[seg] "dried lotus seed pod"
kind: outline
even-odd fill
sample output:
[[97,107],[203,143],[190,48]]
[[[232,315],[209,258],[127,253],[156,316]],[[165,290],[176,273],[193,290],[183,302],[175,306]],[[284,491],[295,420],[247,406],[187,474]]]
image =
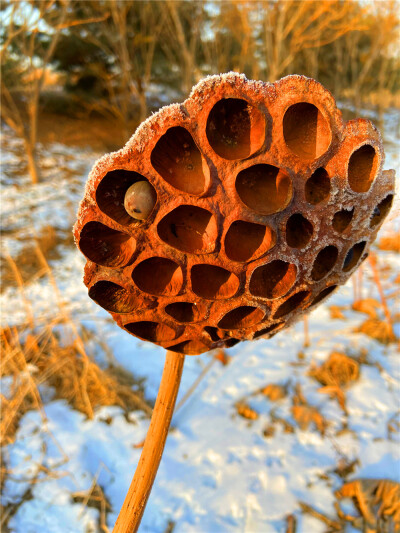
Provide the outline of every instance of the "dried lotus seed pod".
[[390,209],[394,193],[394,171],[383,171],[384,153],[380,134],[370,120],[358,119],[345,123],[331,94],[317,81],[301,76],[288,76],[274,83],[247,80],[242,74],[230,73],[205,79],[196,86],[186,101],[165,107],[145,121],[120,151],[103,157],[92,169],[75,228],[76,242],[87,259],[84,280],[91,298],[108,311],[123,330],[137,337],[181,354],[198,354],[217,347],[230,347],[241,341],[270,337],[315,308],[343,284],[366,257],[370,246]]

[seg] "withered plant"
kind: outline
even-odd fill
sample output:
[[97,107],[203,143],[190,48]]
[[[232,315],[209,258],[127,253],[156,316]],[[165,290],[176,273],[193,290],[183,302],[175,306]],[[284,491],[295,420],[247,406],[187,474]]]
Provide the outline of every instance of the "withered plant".
[[[152,421],[135,476],[114,529],[117,533],[137,530],[160,461],[177,394],[185,355],[196,355],[215,348],[228,348],[242,341],[271,337],[317,307],[347,280],[368,255],[369,248],[392,205],[394,190],[394,171],[383,171],[384,155],[380,134],[370,121],[361,119],[344,122],[331,94],[319,82],[300,76],[289,76],[274,83],[249,81],[242,75],[233,73],[209,77],[198,84],[184,103],[170,105],[144,121],[124,148],[99,160],[91,171],[75,228],[76,243],[87,259],[84,281],[93,300],[106,309],[126,332],[167,349],[167,358]],[[293,407],[293,415],[302,428],[313,422],[323,434],[326,425],[317,412],[300,400]],[[238,407],[242,416],[257,417],[243,405]]]

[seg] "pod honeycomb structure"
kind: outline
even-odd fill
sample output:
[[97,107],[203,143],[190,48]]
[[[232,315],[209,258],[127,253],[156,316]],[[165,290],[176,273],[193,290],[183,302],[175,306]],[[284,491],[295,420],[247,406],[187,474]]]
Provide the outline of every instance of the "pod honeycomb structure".
[[[231,347],[240,341],[270,337],[316,307],[344,283],[368,254],[368,250],[391,207],[394,193],[394,170],[383,171],[384,155],[380,134],[369,120],[359,119],[344,123],[331,94],[317,81],[300,76],[288,76],[274,83],[247,80],[243,75],[230,73],[207,78],[199,83],[185,102],[164,107],[141,125],[123,149],[100,159],[91,171],[74,230],[77,245],[87,259],[84,281],[93,300],[110,312],[120,327],[133,335],[179,353],[194,355],[219,347]],[[125,192],[137,181],[148,181],[156,204],[145,220],[133,219],[124,208]]]

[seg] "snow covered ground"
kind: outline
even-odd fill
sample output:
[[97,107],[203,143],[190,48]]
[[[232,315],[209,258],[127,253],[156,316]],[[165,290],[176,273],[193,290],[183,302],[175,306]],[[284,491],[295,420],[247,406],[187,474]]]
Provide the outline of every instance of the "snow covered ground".
[[[388,423],[400,416],[400,360],[396,343],[385,346],[356,330],[367,316],[352,310],[353,284],[351,280],[309,316],[310,346],[305,348],[303,322],[270,340],[239,344],[227,352],[232,358],[227,366],[215,362],[199,386],[180,410],[175,414],[158,475],[140,528],[141,532],[162,533],[173,522],[175,533],[223,533],[227,532],[272,533],[285,531],[287,515],[295,514],[298,533],[326,532],[326,523],[300,512],[299,501],[308,503],[325,515],[335,518],[334,493],[344,482],[334,470],[341,464],[359,461],[346,480],[364,477],[385,478],[400,481],[400,432],[388,432]],[[73,500],[72,493],[88,490],[95,480],[103,490],[111,506],[106,525],[112,529],[142,450],[133,446],[144,440],[149,422],[141,412],[134,412],[129,422],[120,407],[102,407],[91,421],[61,400],[52,400],[45,404],[46,427],[38,411],[29,411],[21,420],[16,440],[4,450],[5,465],[13,474],[7,477],[1,504],[17,502],[26,490],[38,464],[43,463],[51,469],[52,476],[43,476],[9,521],[10,530],[17,533],[71,533],[99,531],[99,510]],[[2,253],[18,254],[27,240],[47,224],[64,231],[72,226],[89,169],[98,155],[90,150],[69,148],[60,144],[43,147],[41,158],[46,180],[35,186],[18,173],[20,145],[6,130],[2,153],[2,225],[8,232],[2,239]],[[63,301],[77,323],[82,323],[109,345],[119,363],[135,375],[146,379],[146,396],[155,399],[164,361],[164,350],[134,339],[111,322],[108,314],[91,301],[82,282],[84,257],[70,246],[60,249],[61,258],[51,264]],[[318,391],[322,385],[308,375],[311,364],[321,365],[333,351],[357,357],[364,353],[364,363],[360,367],[360,378],[346,392],[348,415],[344,416],[336,400]],[[51,283],[44,276],[25,286],[25,295],[33,304],[38,325],[51,319],[59,304]],[[327,425],[323,436],[312,423],[307,429],[300,429],[293,416],[292,407],[298,384],[309,406],[317,408]],[[0,296],[3,325],[19,325],[27,319],[20,291],[9,285]],[[393,113],[385,117],[386,169],[394,167],[399,175],[398,116]],[[186,358],[178,403],[211,358],[207,355]],[[387,268],[388,277],[382,280],[385,292],[392,293],[398,286],[392,281],[400,271],[400,254],[379,251],[379,268]],[[271,383],[286,386],[286,396],[274,402],[256,391]],[[368,266],[364,265],[363,298],[380,298]],[[399,218],[393,216],[399,205],[398,199],[381,233],[399,231]],[[259,416],[253,420],[240,416],[235,405],[243,400]],[[331,319],[331,305],[342,307],[343,318]],[[392,316],[399,312],[394,299],[388,299]],[[400,323],[395,323],[395,332],[400,337]]]

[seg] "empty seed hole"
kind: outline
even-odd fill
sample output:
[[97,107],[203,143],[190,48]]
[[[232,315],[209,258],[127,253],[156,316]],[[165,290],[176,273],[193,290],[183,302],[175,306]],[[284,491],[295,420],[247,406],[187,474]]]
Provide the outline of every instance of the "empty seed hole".
[[176,345],[168,348],[168,350],[187,355],[198,355],[202,353],[207,352],[210,348],[199,340],[187,340]]
[[109,267],[121,267],[126,265],[130,262],[136,247],[136,241],[127,234],[112,229],[99,222],[91,221],[86,224],[82,229],[79,240],[79,246],[83,254],[90,260],[97,264]]
[[274,318],[280,318],[292,312],[301,307],[303,303],[309,296],[311,294],[310,291],[300,291],[289,298],[282,304],[278,308],[274,315]]
[[263,114],[256,108],[244,100],[232,98],[227,98],[221,100],[214,105],[208,117],[206,128],[206,133],[208,141],[215,152],[220,156],[226,159],[230,160],[246,158],[260,149],[264,143],[266,122]]
[[259,267],[255,269],[251,277],[249,287],[250,292],[253,296],[271,299],[281,297],[287,293],[296,281],[297,267],[293,264],[288,263],[281,260],[275,260],[267,264]]
[[177,321],[184,323],[190,323],[199,321],[204,319],[205,314],[205,310],[203,305],[195,303],[183,302],[173,302],[175,303],[168,304],[165,308],[165,312]]
[[117,284],[106,280],[102,280],[95,283],[89,290],[89,297],[92,299],[102,307],[108,311],[116,313],[129,313],[133,311],[134,307],[134,297],[129,291]]
[[231,338],[225,341],[225,346],[226,348],[230,348],[238,344],[238,343],[242,341],[239,339]]
[[305,193],[306,201],[311,204],[315,205],[323,201],[329,197],[330,191],[330,180],[329,176],[327,172],[324,168],[318,168],[307,181],[305,187]]
[[191,270],[191,277],[192,289],[195,294],[200,297],[213,300],[230,298],[236,293],[239,287],[239,280],[236,275],[221,267],[213,265],[201,264],[203,265],[194,265]]
[[262,321],[265,315],[264,311],[256,307],[250,306],[242,306],[234,309],[229,312],[219,321],[218,326],[219,328],[228,330],[235,329],[240,329],[249,327]]
[[258,338],[266,335],[278,329],[279,328],[280,330],[283,326],[283,324],[281,323],[277,323],[265,328],[258,331],[254,334],[253,339],[257,339]]
[[283,119],[283,133],[286,144],[290,150],[303,159],[310,160],[320,157],[329,147],[331,140],[331,130],[328,122],[316,106],[309,103],[302,102],[290,106],[286,112]]
[[316,305],[332,293],[337,287],[337,285],[334,285],[330,286],[321,291],[314,299],[311,304],[310,307]]
[[336,212],[333,218],[332,223],[334,230],[340,233],[344,232],[350,224],[354,214],[354,207],[350,210],[344,209],[340,211]]
[[139,322],[129,323],[124,326],[129,332],[142,339],[147,341],[154,342],[165,342],[170,341],[175,339],[177,335],[174,329],[164,324],[156,322],[150,321],[141,321]]
[[[96,192],[96,201],[100,210],[115,221],[122,225],[139,224],[141,221],[131,217],[126,210],[124,206],[125,195],[128,189],[135,183],[141,181],[149,183],[146,178],[137,172],[118,169],[107,173],[98,185]],[[153,187],[149,184],[152,192],[153,206],[156,202],[157,195]]]
[[318,254],[314,262],[313,267],[311,272],[311,276],[314,281],[318,281],[325,277],[332,269],[336,262],[338,255],[338,249],[334,246],[330,245],[321,250]]
[[289,203],[292,197],[292,183],[290,177],[282,170],[272,165],[264,164],[257,164],[243,170],[237,175],[236,182],[236,189],[239,196],[243,203],[250,208],[260,214],[266,215],[278,212],[284,209]]
[[177,189],[190,194],[198,195],[204,192],[209,172],[207,164],[205,160],[202,156],[191,135],[184,127],[172,127],[161,137],[155,146],[151,154],[151,162],[156,171],[164,178],[164,180]]
[[183,282],[183,276],[181,268],[173,261],[169,259],[160,257],[154,257],[143,261],[136,266],[132,273],[132,278],[136,285],[144,292],[155,295],[177,295],[181,289]]
[[351,188],[354,192],[367,192],[370,188],[376,174],[378,163],[378,157],[374,148],[370,145],[363,145],[351,155],[348,166],[348,181]]
[[232,223],[225,237],[225,252],[228,258],[234,261],[243,262],[255,259],[265,253],[275,245],[276,241],[276,234],[270,227],[239,220]]
[[366,245],[366,241],[361,241],[353,246],[348,252],[344,261],[342,271],[347,272],[351,270],[355,267],[359,260],[364,250]]
[[381,223],[385,219],[389,212],[392,206],[393,200],[393,195],[388,195],[385,199],[380,202],[375,208],[372,214],[370,221],[370,229]]
[[215,217],[207,210],[196,206],[184,205],[176,208],[168,214],[159,222],[157,230],[160,237],[164,242],[173,247],[184,252],[195,253],[209,253],[214,250],[218,233]]
[[306,246],[310,240],[312,236],[313,232],[313,227],[311,223],[304,217],[299,213],[292,215],[288,220],[286,224],[286,240],[288,245],[293,248],[302,248]]
[[226,332],[215,327],[209,326],[205,326],[204,330],[210,337],[213,342],[217,342],[222,340],[223,339],[227,336]]

